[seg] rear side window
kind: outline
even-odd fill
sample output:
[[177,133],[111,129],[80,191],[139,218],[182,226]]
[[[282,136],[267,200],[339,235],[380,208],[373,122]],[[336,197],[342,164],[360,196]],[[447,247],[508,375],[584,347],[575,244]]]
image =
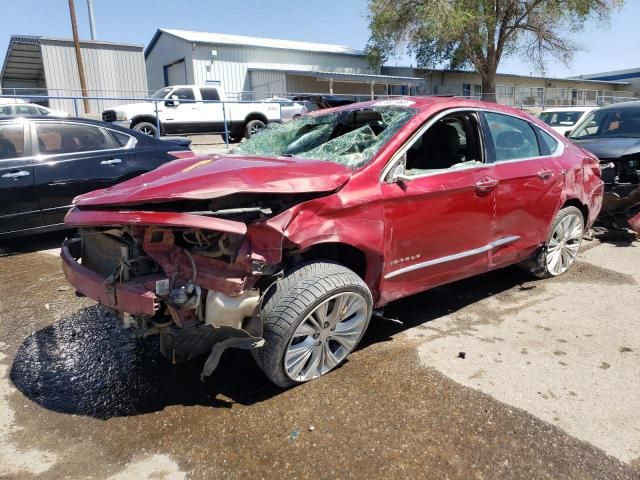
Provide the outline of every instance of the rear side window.
[[12,109],[11,105],[6,105],[4,106],[0,106],[0,115],[8,116],[12,115]]
[[38,115],[39,113],[36,107],[35,107],[31,105],[17,105],[15,106],[16,110],[16,114],[21,115]]
[[18,158],[24,156],[24,125],[21,123],[17,124],[10,124],[0,125],[0,160],[5,159]]
[[200,88],[200,90],[201,96],[203,100],[216,101],[220,100],[220,98],[218,92],[216,88]]
[[541,156],[537,138],[532,126],[526,121],[515,117],[501,114],[487,112],[484,115],[489,127],[489,132],[495,151],[495,161],[498,162],[535,157]]
[[559,142],[549,134],[542,129],[538,129],[539,134],[540,132],[540,138],[544,144],[543,149],[548,151],[542,153],[549,154],[553,154],[558,147]]
[[53,124],[37,123],[36,126],[37,137],[40,154],[57,154],[95,151],[119,148],[115,140],[102,129],[96,126],[76,124]]
[[130,141],[131,137],[131,136],[128,135],[123,133],[112,130],[109,131],[114,138],[120,147],[124,147]]

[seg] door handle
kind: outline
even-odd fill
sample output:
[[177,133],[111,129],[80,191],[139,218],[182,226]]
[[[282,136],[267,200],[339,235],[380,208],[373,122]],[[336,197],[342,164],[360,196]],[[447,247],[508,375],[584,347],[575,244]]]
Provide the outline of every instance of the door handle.
[[16,179],[22,177],[28,176],[31,174],[27,171],[16,171],[12,172],[6,173],[1,176],[3,178],[11,178]]
[[117,158],[115,159],[104,160],[99,163],[102,165],[112,165],[122,163],[122,160]]
[[546,169],[542,169],[544,170],[541,170],[537,173],[538,177],[542,179],[543,180],[547,180],[553,177],[554,176],[554,172],[552,170]]
[[484,177],[475,184],[477,192],[489,192],[493,190],[498,184],[498,180],[490,177]]

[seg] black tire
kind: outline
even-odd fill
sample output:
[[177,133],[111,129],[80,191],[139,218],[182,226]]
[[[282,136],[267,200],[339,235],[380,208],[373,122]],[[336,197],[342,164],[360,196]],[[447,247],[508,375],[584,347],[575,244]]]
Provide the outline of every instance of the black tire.
[[265,121],[254,119],[256,120],[251,120],[246,124],[245,129],[245,137],[248,139],[266,127]]
[[263,335],[265,342],[263,347],[252,351],[254,358],[269,380],[279,387],[289,387],[303,382],[294,380],[287,374],[284,363],[286,351],[297,328],[320,304],[341,293],[353,293],[361,296],[366,305],[366,322],[359,337],[349,353],[357,346],[368,326],[373,308],[372,296],[367,286],[359,276],[345,267],[335,263],[317,261],[301,265],[288,272],[267,290],[261,311],[264,326]]
[[[236,144],[241,142],[243,138],[243,136],[239,135],[229,135],[228,138],[228,142],[231,144]],[[224,139],[224,134],[223,136],[223,141]]]
[[144,122],[139,122],[135,124],[132,128],[136,131],[146,134],[153,137],[157,137],[157,128],[155,124],[150,122],[142,121]]
[[519,265],[535,277],[542,279],[560,275],[568,270],[575,261],[575,255],[567,268],[559,272],[553,272],[550,268],[548,260],[549,245],[552,242],[560,224],[564,220],[568,217],[575,217],[579,220],[582,232],[579,239],[577,239],[577,249],[579,249],[584,233],[584,218],[582,212],[577,207],[569,206],[560,210],[557,214],[551,226],[550,231],[543,247],[537,254],[536,257]]

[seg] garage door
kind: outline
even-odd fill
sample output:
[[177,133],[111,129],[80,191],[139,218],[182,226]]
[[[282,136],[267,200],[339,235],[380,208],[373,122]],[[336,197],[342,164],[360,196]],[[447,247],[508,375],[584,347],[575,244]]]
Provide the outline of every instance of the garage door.
[[166,76],[165,77],[167,86],[176,85],[183,85],[187,83],[186,74],[185,63],[184,59],[172,64],[165,67]]

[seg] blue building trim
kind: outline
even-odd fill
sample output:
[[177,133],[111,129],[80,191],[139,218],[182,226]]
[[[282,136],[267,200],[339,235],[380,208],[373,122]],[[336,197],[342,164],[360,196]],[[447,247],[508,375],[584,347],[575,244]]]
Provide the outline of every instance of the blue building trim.
[[627,79],[636,78],[640,78],[640,70],[636,72],[622,74],[592,77],[589,79],[594,80],[604,80],[611,81]]

